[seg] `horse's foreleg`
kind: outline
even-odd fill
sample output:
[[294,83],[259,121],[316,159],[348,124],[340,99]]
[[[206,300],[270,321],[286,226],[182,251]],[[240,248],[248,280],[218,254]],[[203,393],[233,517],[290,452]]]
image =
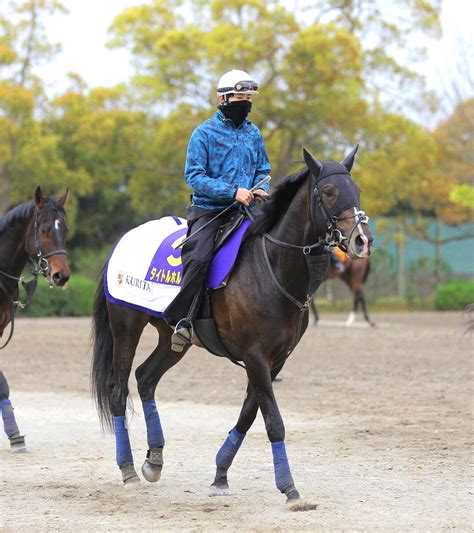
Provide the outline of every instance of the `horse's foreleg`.
[[216,457],[216,473],[215,478],[210,490],[210,496],[230,495],[230,491],[227,478],[227,472],[244,439],[247,432],[255,420],[258,410],[258,405],[249,382],[247,389],[247,393],[236,425],[229,433],[225,441],[219,450]]
[[360,296],[359,296],[365,320],[369,323],[370,326],[374,327],[375,325],[376,324],[372,322],[368,314],[368,313],[364,296],[362,292],[360,292]]
[[142,468],[142,474],[148,482],[155,482],[160,479],[163,463],[163,449],[165,441],[161,424],[154,397],[157,384],[166,371],[179,362],[188,349],[178,353],[171,350],[171,329],[163,323],[156,326],[159,332],[159,344],[149,357],[138,367],[135,374],[137,379],[138,389],[142,403],[147,429],[148,452]]
[[277,488],[287,496],[287,501],[295,500],[301,497],[295,487],[288,461],[284,439],[285,439],[285,427],[273,392],[270,368],[266,361],[261,357],[256,357],[245,361],[248,376],[250,384],[254,392],[257,403],[262,412],[268,437],[271,443],[273,456],[275,479]]
[[21,453],[26,451],[25,440],[24,436],[20,435],[19,429],[16,422],[14,414],[14,409],[9,398],[9,388],[7,380],[2,371],[0,371],[0,410],[2,415],[4,430],[10,442],[11,450],[14,453]]
[[[210,491],[211,496],[229,495],[230,493],[227,476],[228,471],[248,431],[255,420],[258,410],[258,404],[249,382],[243,405],[236,426],[229,432],[228,436],[218,452],[216,459],[216,475]],[[271,372],[271,378],[273,381],[284,365],[284,361],[279,364],[274,366]]]

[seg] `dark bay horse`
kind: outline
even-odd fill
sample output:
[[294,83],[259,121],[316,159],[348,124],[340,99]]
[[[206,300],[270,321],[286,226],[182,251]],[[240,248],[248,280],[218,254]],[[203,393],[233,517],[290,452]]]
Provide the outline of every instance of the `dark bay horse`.
[[[365,319],[370,326],[374,327],[375,323],[370,318],[368,313],[363,290],[364,286],[370,272],[370,257],[356,259],[346,256],[344,263],[344,272],[337,270],[336,265],[332,264],[325,279],[339,279],[347,285],[353,294],[353,306],[345,324],[350,325],[354,322],[356,313],[360,304]],[[319,317],[314,298],[310,305],[315,318],[315,323],[318,323]]]
[[[10,211],[0,219],[0,338],[10,323],[10,335],[0,348],[4,348],[10,340],[13,333],[15,310],[23,305],[19,300],[19,283],[25,288],[29,299],[34,293],[38,275],[43,274],[51,286],[64,286],[70,277],[70,273],[66,257],[65,242],[68,231],[64,207],[68,192],[58,199],[44,197],[40,187],[36,189],[34,202],[21,204]],[[25,451],[25,438],[20,433],[13,412],[13,407],[9,398],[9,387],[5,376],[0,369],[0,407],[5,431],[9,439],[12,452]],[[21,275],[28,261],[31,265],[31,279],[28,281]]]
[[[309,302],[326,271],[329,261],[326,246],[338,243],[353,257],[367,257],[370,253],[372,238],[365,215],[360,209],[359,189],[350,176],[357,146],[340,163],[330,161],[320,162],[304,149],[307,167],[282,181],[255,222],[242,246],[236,263],[225,288],[212,291],[211,298],[214,318],[223,343],[232,356],[243,363],[248,377],[247,393],[237,422],[217,454],[215,479],[211,487],[211,495],[228,494],[227,472],[260,407],[272,449],[276,486],[290,501],[299,498],[290,470],[285,447],[285,429],[272,388],[272,383],[307,328]],[[170,339],[172,330],[165,321],[144,312],[108,302],[104,294],[104,283],[102,275],[96,295],[94,310],[92,381],[94,395],[102,422],[116,430],[116,459],[126,488],[139,481],[134,464],[125,416],[128,393],[128,382],[135,351],[144,327],[150,322],[159,332],[158,346],[135,372],[147,427],[148,453],[141,470],[147,481],[154,482],[160,478],[163,462],[164,437],[154,397],[157,385],[165,372],[181,360],[184,354],[171,351]]]

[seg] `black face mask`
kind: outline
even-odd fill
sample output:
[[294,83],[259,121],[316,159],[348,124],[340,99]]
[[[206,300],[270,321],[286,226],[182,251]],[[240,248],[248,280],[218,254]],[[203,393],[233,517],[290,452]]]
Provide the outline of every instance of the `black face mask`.
[[227,119],[231,119],[234,124],[237,127],[241,125],[251,110],[252,102],[248,100],[239,100],[237,101],[233,101],[226,105],[220,105],[219,108]]

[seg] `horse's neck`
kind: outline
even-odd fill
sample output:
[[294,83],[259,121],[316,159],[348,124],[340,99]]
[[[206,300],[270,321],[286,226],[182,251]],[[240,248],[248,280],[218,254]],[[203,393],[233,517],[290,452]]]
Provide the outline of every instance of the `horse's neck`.
[[275,226],[271,233],[274,237],[285,242],[301,246],[310,245],[318,241],[322,234],[316,230],[310,218],[308,202],[308,188],[305,181],[300,187],[287,209]]
[[[308,203],[308,188],[305,181],[301,186],[282,217],[270,232],[272,236],[284,242],[300,246],[315,244],[322,235],[315,228],[310,218]],[[309,283],[309,273],[305,257],[301,250],[268,243],[267,247],[272,265],[275,265],[274,272],[281,283],[289,290],[292,295],[302,301],[306,299]]]
[[17,219],[0,233],[0,269],[10,275],[18,277],[25,266],[28,256],[25,249],[26,241],[31,220],[31,216]]

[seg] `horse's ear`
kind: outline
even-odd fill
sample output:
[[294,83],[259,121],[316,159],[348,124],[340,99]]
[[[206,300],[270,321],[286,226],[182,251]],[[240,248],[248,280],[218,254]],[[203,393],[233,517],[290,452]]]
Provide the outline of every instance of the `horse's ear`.
[[305,161],[312,174],[313,174],[315,178],[318,178],[321,170],[322,170],[322,164],[305,148],[303,148],[303,152]]
[[58,203],[63,207],[66,201],[68,194],[68,189],[66,189],[65,193],[58,199]]
[[356,153],[357,153],[360,144],[356,144],[354,148],[347,154],[341,163],[346,169],[350,172],[353,166]]
[[45,200],[40,186],[38,186],[35,192],[35,201],[37,206],[41,209],[43,209],[45,205]]

